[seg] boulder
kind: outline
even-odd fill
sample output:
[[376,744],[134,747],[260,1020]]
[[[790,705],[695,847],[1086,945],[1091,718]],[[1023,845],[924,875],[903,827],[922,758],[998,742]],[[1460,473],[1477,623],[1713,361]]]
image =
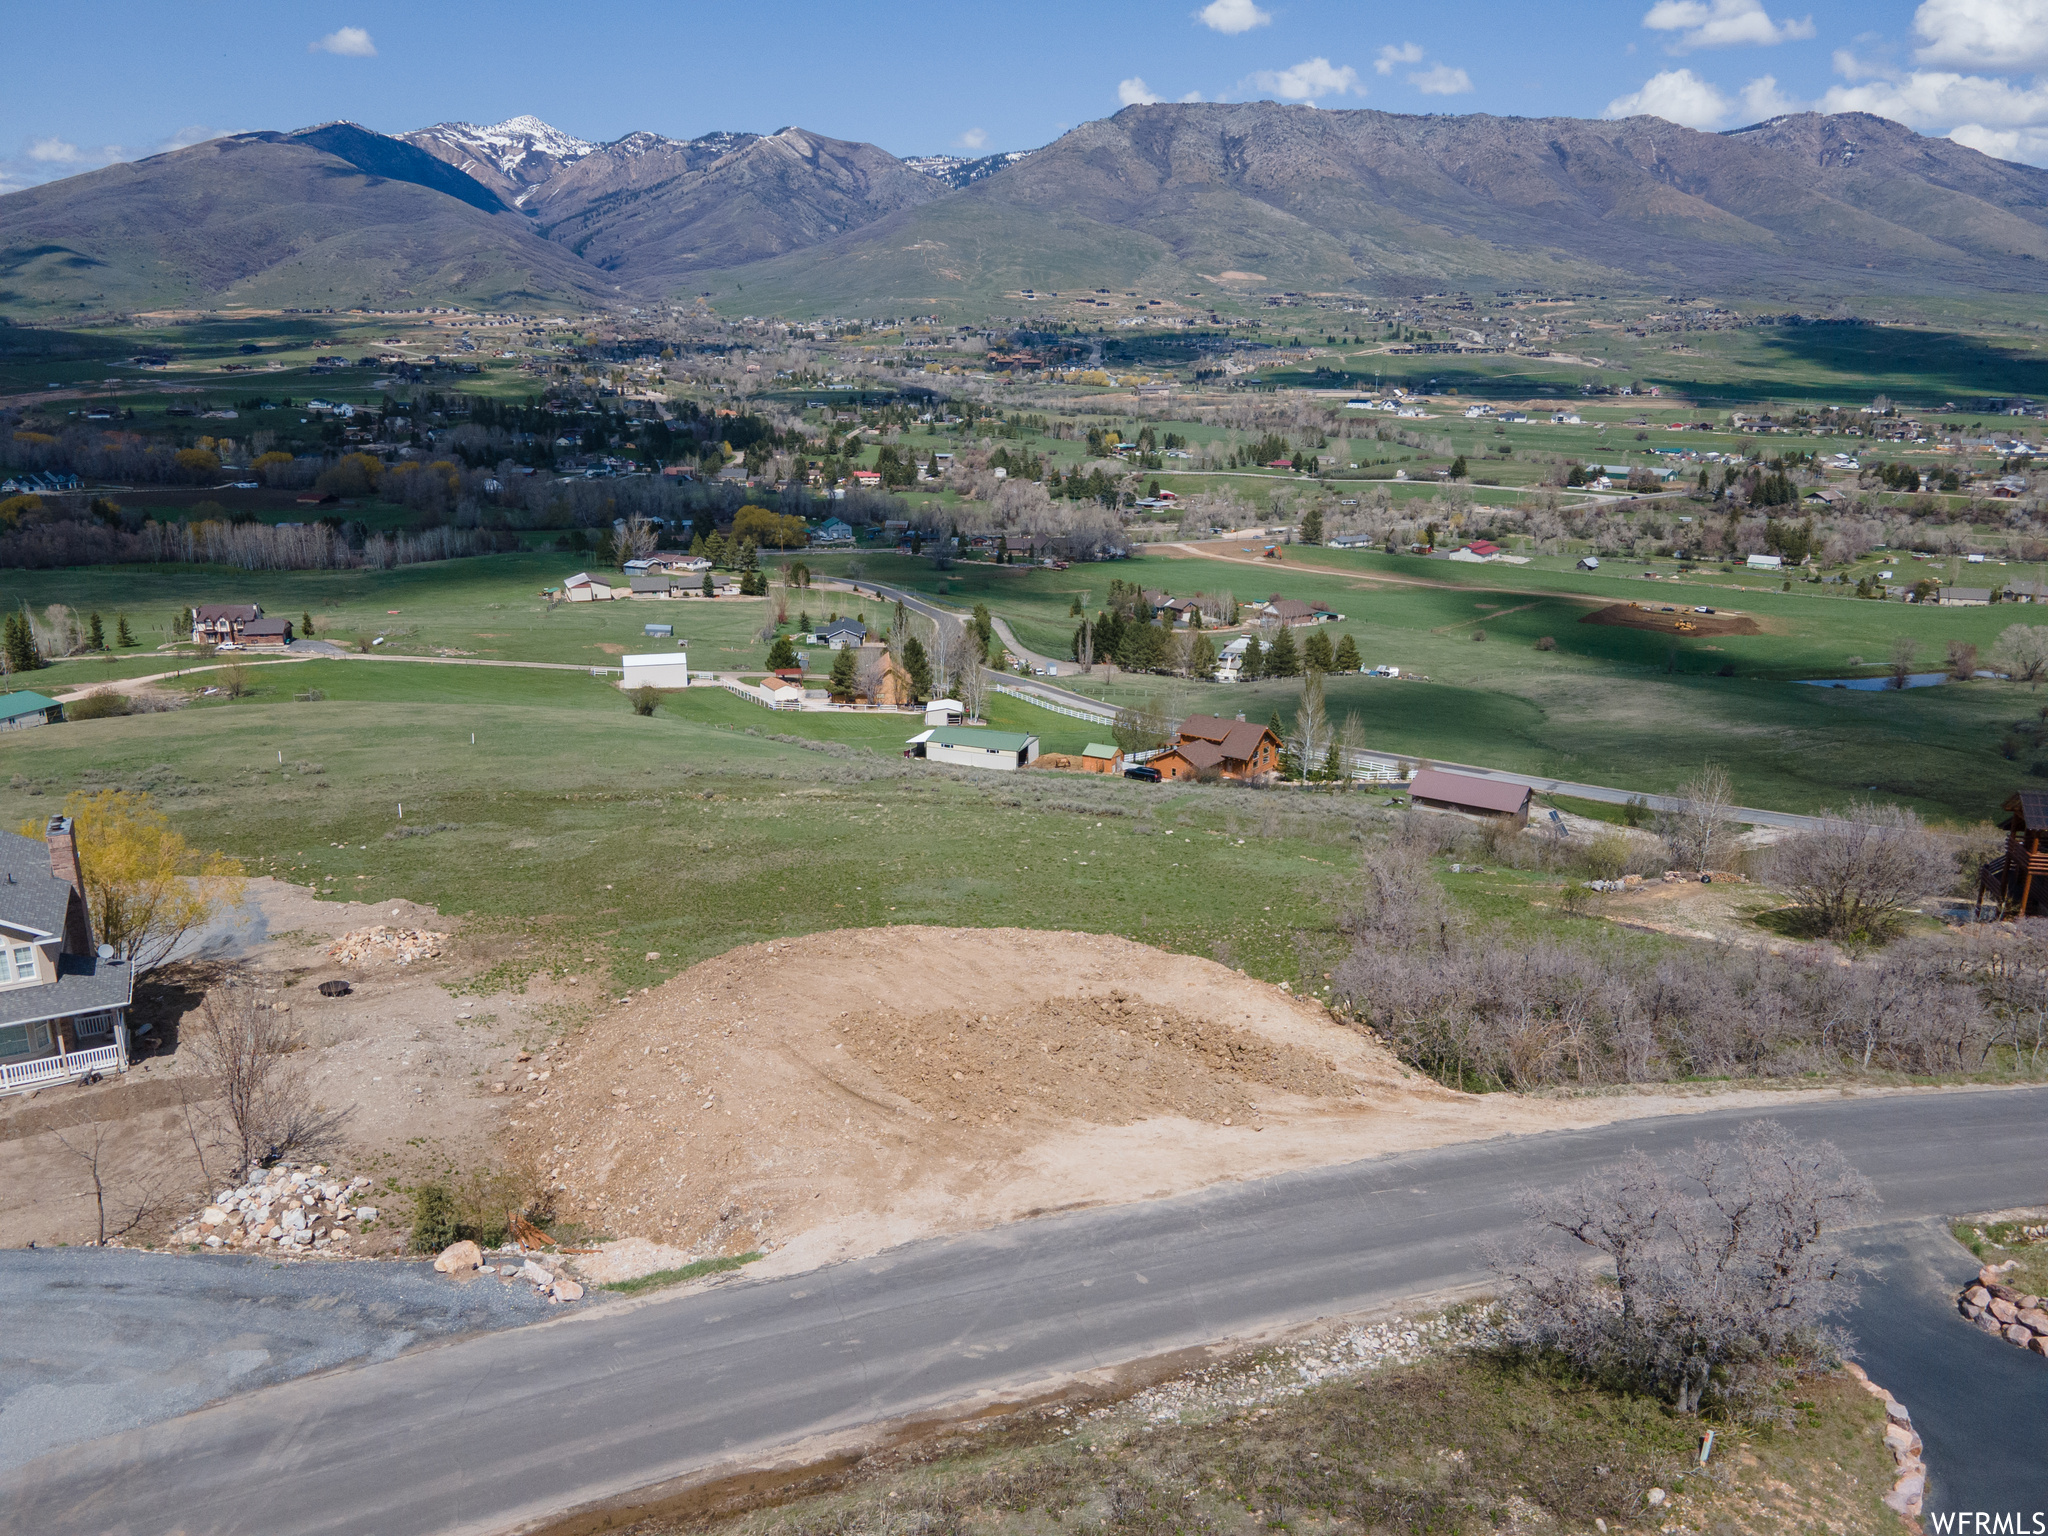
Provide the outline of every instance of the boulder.
[[1887,1395],[1884,1405],[1887,1419],[1890,1423],[1910,1427],[1911,1423],[1910,1413],[1905,1405]]
[[2037,1333],[2048,1332],[2048,1311],[2037,1307],[2021,1307],[2016,1316],[2016,1321]]
[[1902,1514],[1915,1517],[1919,1512],[1925,1489],[1925,1474],[1916,1472],[1901,1477],[1883,1501],[1887,1506]]
[[225,1224],[228,1219],[227,1213],[216,1205],[210,1205],[203,1210],[199,1219],[201,1225],[210,1227]]
[[532,1259],[527,1259],[518,1272],[520,1277],[537,1286],[545,1288],[553,1283],[555,1278],[552,1272]]
[[1995,1296],[1986,1310],[2002,1324],[2012,1324],[2017,1320],[2018,1309],[2015,1303]]
[[1975,1319],[1975,1326],[1988,1333],[1996,1335],[2002,1335],[2004,1325],[1987,1311]]
[[1969,1288],[1964,1293],[1964,1299],[1971,1304],[1981,1309],[1987,1305],[1992,1298],[1988,1288],[1980,1284]]
[[2037,1334],[2031,1338],[2027,1347],[2033,1351],[2044,1356],[2048,1356],[2048,1336]]
[[573,1301],[581,1299],[584,1294],[584,1287],[568,1277],[564,1276],[556,1279],[550,1288],[550,1294],[560,1301]]
[[434,1261],[434,1270],[445,1273],[470,1273],[477,1269],[482,1261],[481,1251],[474,1241],[462,1240],[448,1246]]
[[2015,1322],[2004,1328],[2004,1336],[2008,1342],[2023,1348],[2028,1347],[2035,1336],[2025,1325]]
[[1962,1315],[1973,1322],[1984,1316],[1984,1308],[1965,1300],[1962,1304],[1961,1309]]

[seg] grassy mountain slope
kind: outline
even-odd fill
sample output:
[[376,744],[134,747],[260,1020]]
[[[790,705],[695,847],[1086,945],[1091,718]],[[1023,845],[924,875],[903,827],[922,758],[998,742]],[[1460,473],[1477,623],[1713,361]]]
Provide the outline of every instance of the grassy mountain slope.
[[[617,295],[611,281],[536,234],[522,215],[489,212],[436,187],[371,173],[304,140],[269,133],[219,139],[138,162],[122,164],[0,198],[0,303],[19,312],[237,305],[404,305],[456,301],[501,307],[565,300],[595,302]],[[420,161],[456,176],[432,158],[412,150]],[[342,144],[363,160],[371,158],[363,145]],[[411,163],[389,168],[433,176]]]

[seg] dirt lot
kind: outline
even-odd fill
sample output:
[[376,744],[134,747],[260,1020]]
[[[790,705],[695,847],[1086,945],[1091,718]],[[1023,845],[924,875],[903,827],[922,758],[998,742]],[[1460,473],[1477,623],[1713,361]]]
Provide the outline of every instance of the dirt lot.
[[701,964],[600,1019],[529,1068],[528,1096],[507,1122],[510,1155],[541,1167],[558,1187],[562,1214],[600,1233],[643,1236],[690,1255],[769,1248],[776,1269],[797,1269],[939,1232],[972,1229],[1041,1212],[1180,1193],[1218,1182],[1413,1148],[1674,1111],[1705,1101],[1683,1093],[1561,1101],[1459,1095],[1405,1069],[1384,1049],[1313,1004],[1215,963],[1110,937],[1020,930],[954,930],[903,926],[752,946]]
[[[1699,613],[1684,605],[1671,605],[1671,611],[1664,611],[1665,605],[1618,603],[1597,610],[1580,618],[1579,623],[1628,627],[1660,633],[1686,633],[1703,638],[1731,635],[1752,635],[1764,633],[1763,627],[1750,615],[1721,610],[1708,614]],[[1694,627],[1688,631],[1680,631],[1677,627],[1681,619]]]

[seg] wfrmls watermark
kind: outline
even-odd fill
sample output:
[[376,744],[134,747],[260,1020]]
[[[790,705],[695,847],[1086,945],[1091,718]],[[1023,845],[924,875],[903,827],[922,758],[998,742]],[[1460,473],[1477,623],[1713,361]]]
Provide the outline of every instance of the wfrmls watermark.
[[1925,1517],[1934,1536],[2048,1536],[2048,1511],[1961,1511],[1930,1513]]

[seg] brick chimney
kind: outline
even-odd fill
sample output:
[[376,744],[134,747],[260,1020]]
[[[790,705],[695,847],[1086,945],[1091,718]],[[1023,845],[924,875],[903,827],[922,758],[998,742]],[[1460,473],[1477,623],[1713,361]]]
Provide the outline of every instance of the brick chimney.
[[77,894],[77,900],[69,905],[65,926],[63,951],[72,954],[87,954],[93,951],[89,912],[72,819],[61,815],[50,817],[46,830],[52,875],[70,884]]

